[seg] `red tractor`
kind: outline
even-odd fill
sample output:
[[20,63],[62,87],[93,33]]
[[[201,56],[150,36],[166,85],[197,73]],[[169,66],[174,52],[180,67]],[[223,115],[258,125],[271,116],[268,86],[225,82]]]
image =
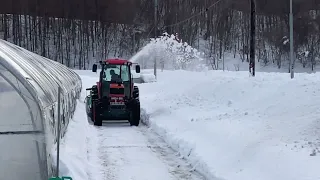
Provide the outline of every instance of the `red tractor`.
[[[95,126],[102,126],[102,121],[113,120],[128,120],[131,126],[138,126],[140,121],[140,110],[139,91],[138,87],[134,85],[132,78],[131,69],[133,63],[127,60],[117,59],[108,59],[104,61],[100,61],[101,69],[99,76],[99,82],[97,84],[86,90],[90,90],[90,94],[86,98],[87,109],[87,113],[93,122]],[[140,66],[135,64],[135,69],[136,73],[140,73]],[[97,66],[95,63],[92,68],[92,72],[97,72]]]

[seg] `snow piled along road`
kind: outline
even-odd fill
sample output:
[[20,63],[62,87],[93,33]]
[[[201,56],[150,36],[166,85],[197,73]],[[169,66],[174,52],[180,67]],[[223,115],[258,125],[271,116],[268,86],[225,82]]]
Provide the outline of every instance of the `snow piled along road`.
[[247,72],[233,72],[211,71],[205,72],[166,71],[158,73],[157,82],[139,85],[141,105],[145,112],[145,120],[149,127],[163,137],[166,141],[170,145],[193,164],[194,168],[206,175],[209,180],[216,177],[227,180],[314,180],[320,178],[320,156],[318,156],[320,143],[320,88],[319,84],[320,76],[316,74],[296,74],[296,79],[290,80],[288,73],[260,73],[255,77],[249,77]]
[[[83,102],[85,95],[84,91],[78,105],[74,120],[70,123],[61,151],[62,167],[68,166],[61,174],[72,175],[76,180],[121,179],[201,179],[195,173],[188,173],[190,169],[195,169],[210,180],[313,180],[320,178],[320,172],[318,168],[320,164],[319,150],[320,142],[320,88],[318,84],[320,77],[316,74],[297,74],[292,81],[287,73],[260,73],[255,77],[249,77],[247,72],[233,72],[211,71],[205,72],[165,71],[158,73],[157,82],[139,84],[141,106],[143,110],[143,120],[149,127],[130,127],[125,124],[119,125],[111,124],[98,128],[88,124],[85,115],[85,108]],[[82,76],[84,88],[90,87],[96,81],[96,77],[92,77],[88,71],[76,71]],[[168,144],[179,153],[180,159],[169,149]],[[190,168],[184,159],[192,164]]]
[[85,89],[92,86],[96,82],[98,78],[96,74],[89,71],[76,71],[82,78],[84,91],[83,89],[81,98],[78,102],[74,118],[70,123],[61,147],[61,166],[60,170],[62,175],[68,175],[77,180],[150,180],[150,179],[157,180],[200,180],[204,178],[196,172],[192,171],[192,167],[183,159],[179,159],[175,152],[157,135],[149,130],[146,126],[134,127],[130,127],[128,122],[123,123],[119,122],[113,123],[107,123],[100,127],[95,127],[88,122],[85,109],[84,99],[86,95]]

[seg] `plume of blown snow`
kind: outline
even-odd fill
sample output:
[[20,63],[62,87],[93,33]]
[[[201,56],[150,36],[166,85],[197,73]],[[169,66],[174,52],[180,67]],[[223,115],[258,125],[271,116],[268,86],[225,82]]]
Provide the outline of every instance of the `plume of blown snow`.
[[202,70],[207,69],[205,63],[204,58],[204,53],[199,52],[198,50],[192,47],[185,42],[179,42],[175,36],[176,35],[169,35],[168,33],[164,33],[163,35],[157,38],[151,38],[150,42],[131,58],[130,61],[138,63],[142,65],[143,67],[148,68],[153,67],[154,60],[156,59],[160,66],[164,67],[164,69],[169,69],[174,70],[178,69],[191,70]]

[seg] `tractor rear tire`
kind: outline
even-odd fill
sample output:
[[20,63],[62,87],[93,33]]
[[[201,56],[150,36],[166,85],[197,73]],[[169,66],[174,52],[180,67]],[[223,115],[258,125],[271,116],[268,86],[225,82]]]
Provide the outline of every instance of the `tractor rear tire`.
[[137,99],[138,101],[139,99],[139,88],[136,86],[134,86],[133,93],[133,98]]
[[138,101],[134,101],[133,105],[132,103],[130,118],[129,121],[131,126],[139,126],[140,120],[140,102]]
[[100,108],[98,103],[93,101],[92,106],[92,110],[93,114],[92,112],[93,117],[93,121],[95,126],[102,126],[102,118],[100,114],[100,109],[102,108]]

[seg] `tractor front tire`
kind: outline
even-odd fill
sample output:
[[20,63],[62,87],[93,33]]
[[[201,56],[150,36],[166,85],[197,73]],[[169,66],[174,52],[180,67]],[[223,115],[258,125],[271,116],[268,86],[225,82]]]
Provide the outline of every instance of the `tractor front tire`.
[[92,122],[94,122],[95,110],[93,106],[95,105],[93,105],[94,103],[95,102],[91,102],[90,114],[90,118]]
[[140,102],[135,100],[133,104],[132,105],[130,114],[130,118],[129,121],[131,126],[139,126],[140,120]]
[[137,99],[138,101],[139,99],[139,88],[136,86],[134,86],[133,93],[133,98]]
[[92,109],[93,113],[92,113],[94,125],[97,126],[102,126],[102,119],[100,113],[101,108],[100,107],[98,103],[93,101],[92,105]]

